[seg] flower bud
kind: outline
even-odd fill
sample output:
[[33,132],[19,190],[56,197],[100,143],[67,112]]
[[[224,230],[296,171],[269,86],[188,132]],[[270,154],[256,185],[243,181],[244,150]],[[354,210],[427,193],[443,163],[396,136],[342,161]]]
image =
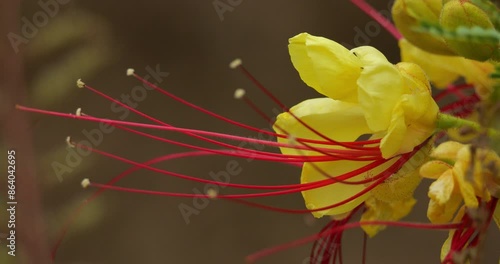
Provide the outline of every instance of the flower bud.
[[[445,29],[454,31],[459,26],[470,28],[475,27],[480,27],[484,29],[493,29],[494,27],[487,14],[481,9],[468,1],[458,0],[448,0],[443,6],[439,21],[440,25]],[[445,39],[448,46],[458,54],[466,58],[482,61],[484,61],[490,58],[497,52],[498,46],[497,44],[487,43],[479,43],[466,40]]]
[[392,16],[396,26],[403,36],[413,44],[418,47],[431,53],[446,55],[455,55],[455,53],[448,47],[443,39],[423,32],[419,32],[415,31],[415,28],[419,27],[422,22],[427,22],[433,24],[439,24],[439,17],[442,6],[442,0],[396,0],[392,8]]

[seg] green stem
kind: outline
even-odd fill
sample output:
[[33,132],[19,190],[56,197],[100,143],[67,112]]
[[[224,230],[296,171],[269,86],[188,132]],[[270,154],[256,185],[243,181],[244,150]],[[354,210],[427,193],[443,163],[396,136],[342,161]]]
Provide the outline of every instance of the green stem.
[[490,128],[485,128],[476,122],[449,115],[441,113],[438,115],[437,122],[437,128],[445,130],[445,129],[454,128],[458,128],[466,126],[470,127],[477,131],[486,130],[489,136],[493,137],[498,138],[500,137],[500,132],[494,129]]

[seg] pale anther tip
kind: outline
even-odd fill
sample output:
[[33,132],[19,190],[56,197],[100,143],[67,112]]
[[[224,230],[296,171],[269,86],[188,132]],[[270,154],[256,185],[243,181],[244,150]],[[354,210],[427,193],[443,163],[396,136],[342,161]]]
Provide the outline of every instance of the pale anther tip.
[[73,143],[71,142],[71,138],[72,137],[68,136],[66,138],[66,143],[69,147],[74,148],[75,147]]
[[240,88],[239,88],[235,90],[234,94],[234,98],[236,99],[240,99],[244,97],[246,93],[246,91],[244,89]]
[[77,108],[75,114],[77,116],[82,116],[82,109],[81,108]]
[[136,71],[132,68],[128,68],[126,72],[126,75],[129,76],[133,76],[135,72]]
[[90,180],[87,178],[86,178],[82,180],[81,185],[83,188],[87,188],[90,184]]
[[80,79],[78,79],[76,83],[78,88],[84,88],[85,87],[85,83]]
[[218,193],[215,189],[211,188],[209,190],[208,188],[206,195],[207,193],[207,195],[210,199],[214,199],[217,198],[218,194]]
[[234,59],[229,65],[229,66],[231,69],[235,69],[239,67],[241,64],[242,66],[242,60],[238,58],[236,59]]

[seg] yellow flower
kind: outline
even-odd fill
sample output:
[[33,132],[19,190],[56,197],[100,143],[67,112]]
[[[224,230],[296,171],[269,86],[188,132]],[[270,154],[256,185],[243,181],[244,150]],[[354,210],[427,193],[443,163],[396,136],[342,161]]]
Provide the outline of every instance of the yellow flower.
[[[354,126],[360,131],[365,129],[366,124],[373,134],[377,134],[382,138],[381,151],[384,158],[389,158],[398,154],[410,152],[415,146],[419,145],[433,134],[436,124],[436,120],[439,110],[437,105],[431,97],[430,86],[424,72],[415,64],[407,63],[391,64],[382,53],[372,47],[366,46],[348,50],[336,42],[320,37],[313,36],[306,33],[302,33],[290,39],[289,49],[292,62],[299,73],[304,82],[322,94],[332,99],[359,105],[363,112],[366,123],[347,124],[349,121],[336,128],[331,122],[321,123],[314,127],[324,130],[343,130],[348,133],[347,126],[351,130]],[[285,129],[294,135],[305,128],[292,120],[287,125],[292,125],[293,129]],[[332,108],[332,112],[323,111],[322,113],[333,117],[339,113],[336,109]],[[278,122],[288,117],[286,113],[278,116]],[[309,107],[315,102],[306,103]]]
[[492,93],[494,81],[490,76],[494,70],[494,65],[489,62],[481,62],[457,56],[446,56],[430,53],[415,46],[404,38],[399,41],[399,46],[401,50],[401,56],[403,61],[410,62],[417,64],[423,69],[432,83],[438,88],[444,88],[455,81],[459,77],[464,77],[467,82],[475,85],[476,91],[481,98],[486,98]]
[[[381,139],[379,147],[383,158],[390,160],[370,170],[358,174],[348,181],[360,181],[385,171],[397,161],[396,155],[410,152],[431,137],[436,127],[436,121],[439,110],[430,93],[430,85],[422,69],[414,63],[400,63],[396,65],[389,62],[383,54],[374,48],[366,46],[348,50],[336,42],[324,38],[302,33],[290,39],[289,49],[292,62],[305,83],[320,93],[329,97],[306,100],[291,108],[289,112],[282,113],[277,118],[274,128],[277,133],[289,134],[297,138],[323,140],[323,138],[303,124],[304,123],[333,140],[343,142],[353,142],[363,135],[371,135],[371,139]],[[418,168],[425,162],[421,158],[419,163],[406,163],[401,170],[406,173],[397,173],[368,193],[360,196],[347,203],[325,210],[312,212],[315,217],[321,217],[325,215],[339,215],[350,211],[373,195],[368,202],[371,209],[367,216],[377,208],[382,209],[384,215],[376,213],[368,218],[399,219],[409,212],[414,203],[412,196],[414,190],[419,183]],[[322,208],[342,201],[353,196],[367,187],[360,184],[345,184],[340,182],[302,192],[307,208],[312,209]],[[304,184],[325,180],[324,172],[333,177],[353,171],[369,164],[369,161],[339,160],[333,161],[304,163],[300,182]],[[281,147],[282,154],[309,155],[319,155],[314,150],[301,151],[291,148]],[[428,145],[418,151],[428,156]],[[288,138],[278,138],[279,143],[288,143]],[[341,150],[342,146],[331,147]],[[311,147],[321,147],[312,143]]]
[[[485,201],[489,201],[491,197],[486,187],[486,180],[493,176],[491,170],[483,165],[499,161],[498,155],[491,150],[477,149],[473,157],[471,153],[471,147],[457,142],[449,141],[439,145],[431,154],[431,157],[438,159],[427,163],[421,167],[420,172],[423,177],[437,180],[431,184],[428,194],[430,199],[428,210],[428,218],[435,223],[440,223],[449,222],[463,201],[468,208],[478,208],[478,201],[477,197],[481,197]],[[451,166],[447,162],[455,164]]]

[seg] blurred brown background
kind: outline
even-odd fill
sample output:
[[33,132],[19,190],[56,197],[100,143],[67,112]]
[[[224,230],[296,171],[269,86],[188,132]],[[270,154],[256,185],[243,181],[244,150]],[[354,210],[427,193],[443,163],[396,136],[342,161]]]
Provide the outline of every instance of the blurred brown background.
[[[318,95],[302,82],[290,62],[287,47],[287,39],[301,32],[324,36],[349,45],[369,44],[383,51],[391,61],[398,62],[397,42],[384,31],[373,27],[373,22],[347,0],[311,1],[227,1],[153,1],[89,1],[67,0],[60,8],[28,43],[18,46],[25,51],[25,65],[28,96],[26,105],[63,112],[73,112],[80,106],[87,115],[116,118],[120,115],[111,111],[109,102],[87,91],[75,88],[74,81],[82,77],[86,83],[114,97],[129,93],[139,82],[125,75],[125,70],[132,66],[141,77],[147,74],[146,67],[158,67],[169,74],[160,86],[196,104],[244,123],[263,128],[268,127],[267,123],[241,102],[233,99],[233,89],[241,87],[270,116],[277,107],[238,72],[229,70],[228,63],[239,56],[260,81],[289,106]],[[243,263],[245,256],[261,249],[283,243],[318,232],[328,219],[312,221],[309,215],[289,215],[261,210],[223,201],[212,201],[186,224],[178,207],[182,203],[192,206],[194,200],[150,196],[115,192],[106,192],[83,211],[79,221],[70,229],[59,249],[55,263]],[[94,154],[86,157],[69,172],[57,174],[53,168],[55,163],[64,164],[68,153],[63,139],[70,134],[75,141],[86,139],[82,131],[98,128],[97,124],[31,114],[30,130],[34,138],[38,185],[43,191],[43,215],[39,218],[46,223],[46,242],[52,246],[64,221],[83,199],[96,190],[80,188],[80,181],[84,178],[103,183],[127,169],[128,165]],[[390,228],[368,242],[367,263],[438,263],[441,246],[448,232],[425,231]],[[138,104],[138,109],[166,122],[179,126],[249,136],[256,134],[222,123],[149,90],[146,98]],[[138,161],[145,161],[164,154],[185,150],[117,130],[105,136],[97,148]],[[256,161],[237,160],[243,171],[230,179],[233,183],[274,184],[298,183],[300,170],[282,165]],[[140,170],[123,180],[118,185],[163,191],[193,192],[193,187],[202,190],[204,186]],[[229,157],[202,157],[165,162],[157,167],[209,179],[209,173],[224,170]],[[347,232],[344,239],[344,263],[361,263],[362,234],[359,230]],[[306,263],[310,248],[310,244],[266,257],[260,263]],[[257,201],[289,208],[304,208],[300,194]],[[419,188],[417,196],[419,202],[409,219],[425,221],[427,182]],[[486,263],[496,263],[500,254],[495,242],[500,242],[497,230],[489,237]],[[24,1],[21,15],[31,21],[37,13],[44,10],[38,1]],[[156,131],[157,135],[194,143],[199,142],[173,133]],[[388,1],[370,1],[380,10],[387,10]],[[1,263],[14,263],[11,258],[5,258],[3,245]],[[131,113],[127,120],[144,121]],[[228,10],[219,14],[213,4]],[[237,193],[226,187],[224,193]],[[358,37],[361,30],[368,37]]]

